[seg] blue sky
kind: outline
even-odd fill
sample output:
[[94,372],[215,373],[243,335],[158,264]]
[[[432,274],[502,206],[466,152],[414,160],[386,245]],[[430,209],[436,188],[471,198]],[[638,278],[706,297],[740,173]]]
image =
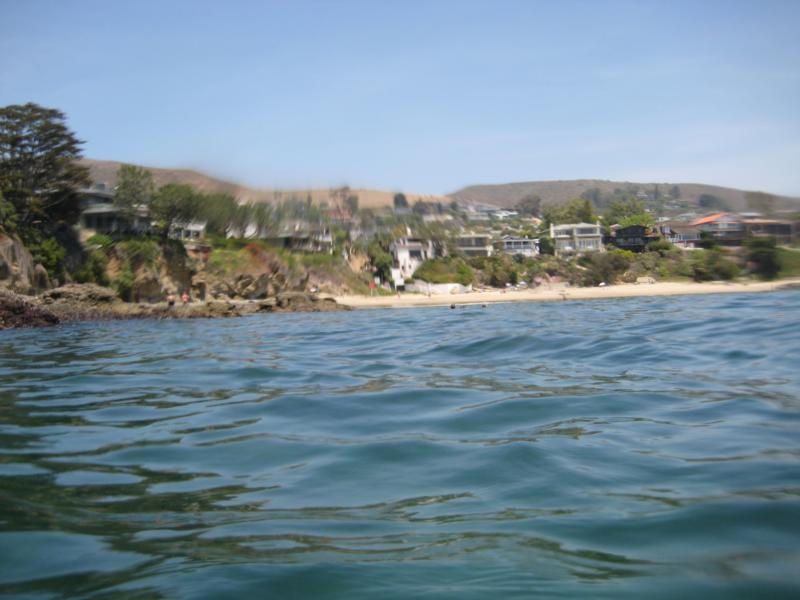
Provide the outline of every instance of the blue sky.
[[484,1],[174,1],[0,1],[0,105],[31,101],[64,110],[88,157],[164,167],[189,167],[250,185],[287,187],[341,185],[444,194],[469,184],[549,179],[595,178],[640,181],[700,182],[800,195],[800,1]]

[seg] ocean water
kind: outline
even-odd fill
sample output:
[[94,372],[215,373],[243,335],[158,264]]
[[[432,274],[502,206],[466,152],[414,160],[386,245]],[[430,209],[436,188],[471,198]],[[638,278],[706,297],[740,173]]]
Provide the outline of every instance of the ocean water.
[[638,299],[281,315],[203,321],[76,323],[52,329],[0,332],[0,593],[18,598],[505,598],[800,597],[800,291],[775,293]]

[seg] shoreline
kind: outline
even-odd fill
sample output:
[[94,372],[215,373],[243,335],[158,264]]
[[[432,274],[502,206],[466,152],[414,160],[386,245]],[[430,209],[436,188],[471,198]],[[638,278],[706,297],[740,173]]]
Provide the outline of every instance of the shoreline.
[[708,282],[700,283],[678,282],[658,282],[650,284],[623,284],[600,287],[569,287],[565,285],[525,290],[500,290],[476,291],[460,294],[429,296],[418,294],[407,294],[387,296],[364,296],[348,295],[331,297],[338,304],[355,309],[400,308],[425,307],[458,305],[521,302],[542,302],[640,297],[691,295],[722,293],[744,293],[767,292],[796,287],[800,287],[800,278],[792,278],[765,282],[758,281],[746,282]]
[[0,288],[0,331],[10,329],[47,327],[69,322],[84,321],[149,320],[227,318],[270,313],[348,311],[349,307],[339,305],[330,298],[302,292],[282,292],[276,296],[260,300],[213,300],[170,306],[166,302],[152,303],[130,303],[120,300],[112,290],[91,284],[70,284],[47,291],[40,296],[26,296]]

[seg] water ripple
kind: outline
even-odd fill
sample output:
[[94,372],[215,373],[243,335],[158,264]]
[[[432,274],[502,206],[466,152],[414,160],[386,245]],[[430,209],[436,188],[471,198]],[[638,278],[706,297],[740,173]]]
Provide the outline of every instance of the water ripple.
[[0,332],[0,557],[0,593],[23,597],[203,597],[272,595],[278,597],[507,597],[796,596],[800,541],[800,435],[800,292],[758,295],[670,298],[438,309],[262,316],[220,321],[75,323],[49,330]]

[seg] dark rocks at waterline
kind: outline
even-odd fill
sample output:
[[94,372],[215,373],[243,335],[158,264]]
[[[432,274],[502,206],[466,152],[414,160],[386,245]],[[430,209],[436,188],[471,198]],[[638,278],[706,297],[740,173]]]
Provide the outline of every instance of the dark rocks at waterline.
[[152,304],[123,302],[111,289],[93,284],[70,284],[48,291],[38,298],[28,297],[5,291],[0,299],[0,328],[45,326],[70,321],[149,319],[193,319],[235,317],[262,313],[283,312],[321,312],[350,310],[350,308],[337,304],[333,299],[302,292],[283,292],[274,297],[252,301],[213,300],[206,302],[169,305],[165,302]]
[[0,329],[38,327],[57,325],[60,321],[59,317],[51,311],[36,305],[30,298],[4,290],[0,289]]

